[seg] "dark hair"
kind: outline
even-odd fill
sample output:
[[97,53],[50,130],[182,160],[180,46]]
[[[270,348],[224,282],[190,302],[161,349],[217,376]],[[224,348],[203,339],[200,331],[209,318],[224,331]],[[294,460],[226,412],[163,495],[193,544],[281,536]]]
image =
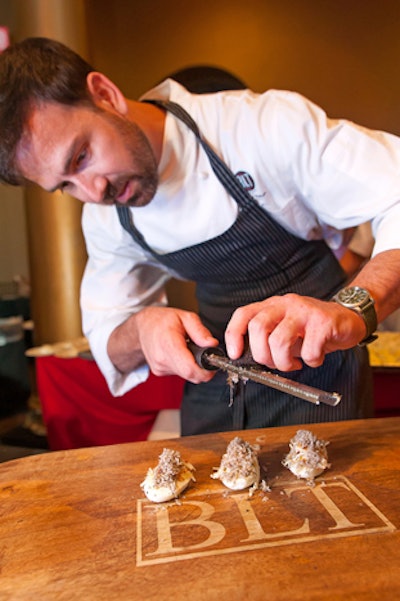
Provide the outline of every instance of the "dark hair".
[[68,105],[92,103],[87,88],[86,80],[88,73],[94,70],[89,64],[76,53],[61,43],[47,38],[35,37],[10,45],[0,56],[0,181],[13,185],[20,185],[26,183],[16,164],[15,157],[17,149],[32,109],[44,102],[56,102]]
[[225,69],[218,67],[206,65],[196,65],[184,68],[171,73],[168,77],[180,83],[191,92],[200,94],[217,92],[224,90],[235,90],[244,89],[247,87],[243,81]]

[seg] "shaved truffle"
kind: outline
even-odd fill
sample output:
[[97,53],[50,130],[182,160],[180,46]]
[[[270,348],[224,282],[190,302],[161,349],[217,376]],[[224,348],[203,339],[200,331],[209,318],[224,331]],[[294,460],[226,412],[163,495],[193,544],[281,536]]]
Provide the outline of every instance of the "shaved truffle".
[[159,458],[159,462],[155,468],[149,468],[145,480],[140,484],[147,497],[154,502],[164,502],[178,497],[187,487],[191,480],[195,480],[193,473],[195,468],[189,463],[182,460],[179,452],[175,450],[165,448]]
[[307,479],[310,483],[314,481],[314,478],[324,472],[329,467],[328,458],[326,447],[329,443],[323,440],[318,439],[313,433],[307,430],[298,430],[295,436],[291,439],[289,444],[290,450],[282,462],[284,466],[288,468],[291,472],[299,478]]
[[260,478],[260,471],[256,448],[239,437],[235,437],[228,445],[226,451],[221,460],[220,467],[210,476],[215,479],[220,479],[225,486],[233,490],[240,490],[258,483]]

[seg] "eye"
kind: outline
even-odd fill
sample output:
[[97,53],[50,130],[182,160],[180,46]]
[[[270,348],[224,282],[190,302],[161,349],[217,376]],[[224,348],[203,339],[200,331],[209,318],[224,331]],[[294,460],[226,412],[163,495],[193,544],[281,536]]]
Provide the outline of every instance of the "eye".
[[77,154],[75,162],[76,168],[79,169],[85,162],[88,156],[88,152],[86,147],[84,148],[82,148],[78,154]]

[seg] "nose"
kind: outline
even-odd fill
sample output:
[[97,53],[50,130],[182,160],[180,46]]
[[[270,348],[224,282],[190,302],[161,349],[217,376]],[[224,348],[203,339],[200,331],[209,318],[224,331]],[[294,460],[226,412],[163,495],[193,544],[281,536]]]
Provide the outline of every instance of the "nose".
[[76,177],[74,185],[76,189],[76,195],[81,201],[91,203],[100,203],[104,201],[108,184],[107,177],[99,175],[81,174]]

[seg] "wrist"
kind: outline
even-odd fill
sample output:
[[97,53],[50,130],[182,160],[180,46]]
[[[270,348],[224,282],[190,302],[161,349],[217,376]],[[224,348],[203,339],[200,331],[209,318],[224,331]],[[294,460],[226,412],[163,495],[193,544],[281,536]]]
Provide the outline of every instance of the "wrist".
[[377,317],[375,309],[375,301],[367,290],[358,286],[348,286],[338,291],[332,299],[334,301],[359,315],[363,320],[366,327],[366,333],[363,339],[358,344],[361,346],[368,344],[377,338],[375,334],[377,326]]
[[145,358],[141,349],[138,333],[136,314],[130,316],[127,320],[114,329],[108,340],[107,349],[108,356],[116,369],[122,373],[128,373],[140,367],[146,363]]

